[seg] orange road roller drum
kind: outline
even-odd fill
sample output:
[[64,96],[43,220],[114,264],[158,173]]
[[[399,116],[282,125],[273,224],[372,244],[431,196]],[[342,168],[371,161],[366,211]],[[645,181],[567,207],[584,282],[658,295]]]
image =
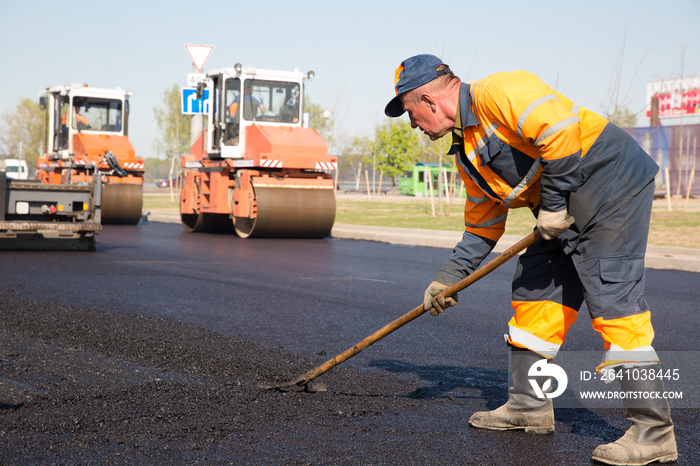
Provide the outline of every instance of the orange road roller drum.
[[254,186],[255,197],[253,210],[254,214],[250,217],[234,217],[233,222],[237,235],[243,238],[252,237],[322,238],[329,235],[335,220],[336,206],[334,189],[314,187]]
[[114,183],[108,183],[103,185],[102,196],[102,224],[125,224],[136,225],[139,221],[142,214],[143,198],[143,192],[142,185],[138,184]]
[[181,214],[181,221],[184,229],[189,233],[197,232],[202,233],[231,233],[234,231],[232,221],[230,215],[226,214],[219,214],[201,213],[195,214]]

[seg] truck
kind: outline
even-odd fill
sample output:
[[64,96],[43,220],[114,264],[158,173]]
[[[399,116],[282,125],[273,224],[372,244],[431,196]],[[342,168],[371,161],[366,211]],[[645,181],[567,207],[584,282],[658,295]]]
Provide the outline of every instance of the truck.
[[[95,251],[95,236],[102,230],[101,219],[101,192],[102,184],[99,176],[93,176],[90,183],[54,184],[43,183],[39,180],[19,179],[11,177],[4,171],[0,170],[0,250],[72,250]],[[97,168],[92,166],[93,172]]]
[[[102,181],[102,223],[135,225],[139,222],[142,212],[144,163],[142,158],[137,157],[128,135],[129,99],[131,92],[120,88],[112,89],[96,88],[83,84],[70,84],[47,88],[40,92],[39,104],[46,113],[46,153],[37,160],[37,178],[44,184],[90,184],[94,174]],[[94,172],[91,167],[98,167]]]
[[335,186],[332,171],[337,169],[337,158],[328,155],[328,148],[322,136],[306,124],[303,111],[305,82],[314,76],[313,72],[267,70],[238,64],[233,67],[211,70],[197,86],[197,97],[203,96],[205,89],[209,94],[209,105],[204,105],[207,124],[195,139],[189,154],[181,157],[180,211],[183,228],[189,232],[235,232],[240,238],[259,237],[293,237],[322,238],[329,235],[335,220]]
[[22,159],[2,159],[0,162],[0,170],[5,172],[7,178],[24,180],[28,179],[29,175],[28,165],[26,161]]

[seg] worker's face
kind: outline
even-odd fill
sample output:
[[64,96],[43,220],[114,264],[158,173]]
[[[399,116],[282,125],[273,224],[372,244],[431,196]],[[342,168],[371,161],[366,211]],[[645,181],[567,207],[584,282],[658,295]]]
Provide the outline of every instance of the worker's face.
[[437,140],[452,131],[453,124],[444,114],[441,110],[440,106],[429,96],[424,96],[416,103],[404,102],[403,107],[409,116],[412,128],[418,127],[422,131],[432,140]]

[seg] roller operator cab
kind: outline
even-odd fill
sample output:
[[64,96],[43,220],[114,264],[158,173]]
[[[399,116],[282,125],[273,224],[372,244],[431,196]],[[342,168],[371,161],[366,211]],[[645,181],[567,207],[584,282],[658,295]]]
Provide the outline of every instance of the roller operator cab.
[[129,99],[131,92],[120,89],[106,89],[94,88],[83,85],[72,84],[48,88],[40,93],[40,104],[46,113],[46,154],[37,161],[38,179],[47,184],[83,184],[91,181],[93,171],[88,167],[96,165],[103,184],[102,195],[102,223],[137,224],[141,217],[143,195],[142,191],[144,167],[143,158],[137,158],[128,136]]
[[232,68],[213,70],[198,88],[198,92],[206,88],[209,92],[206,127],[192,146],[190,155],[182,157],[183,178],[180,207],[183,227],[189,232],[234,230],[241,237],[324,237],[329,235],[335,219],[335,191],[332,171],[337,169],[337,159],[329,156],[325,141],[317,131],[304,126],[303,100],[305,80],[313,76],[312,72],[308,73],[265,70],[237,65]]

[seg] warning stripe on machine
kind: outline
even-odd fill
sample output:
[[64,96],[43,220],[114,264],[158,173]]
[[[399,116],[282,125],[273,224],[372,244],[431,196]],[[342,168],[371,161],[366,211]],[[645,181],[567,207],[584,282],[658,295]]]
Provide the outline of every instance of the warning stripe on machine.
[[[141,170],[145,167],[144,166],[143,162],[129,162],[125,163],[123,168],[131,170]],[[79,166],[85,166],[89,163],[87,161],[82,159],[78,159],[73,162],[74,165]],[[42,163],[42,167],[45,166]]]
[[262,167],[269,168],[282,168],[283,165],[281,160],[261,160],[260,164]]
[[316,162],[316,169],[321,170],[337,170],[337,162]]

